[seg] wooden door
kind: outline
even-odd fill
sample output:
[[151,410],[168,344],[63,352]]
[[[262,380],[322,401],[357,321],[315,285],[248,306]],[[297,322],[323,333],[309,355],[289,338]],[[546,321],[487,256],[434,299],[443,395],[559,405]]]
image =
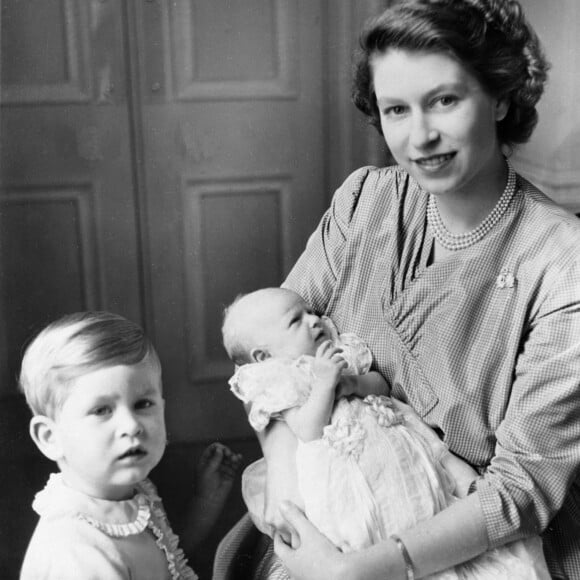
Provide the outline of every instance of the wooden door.
[[[2,0],[0,188],[0,518],[0,578],[15,578],[36,519],[29,504],[53,466],[34,449],[26,431],[29,414],[16,393],[16,378],[23,345],[31,333],[61,314],[82,309],[110,309],[144,324],[158,347],[164,368],[168,425],[171,443],[159,476],[178,515],[191,485],[192,465],[205,439],[221,438],[245,454],[247,462],[259,451],[239,402],[228,392],[227,379],[232,369],[221,348],[221,309],[239,293],[281,282],[326,207],[333,190],[356,165],[382,161],[376,138],[348,101],[351,53],[362,18],[379,10],[386,0],[290,0]],[[214,544],[243,509],[238,493],[227,510],[228,518],[213,538]]]
[[93,0],[4,0],[1,4],[1,62],[0,317],[0,519],[0,578],[16,578],[36,517],[30,506],[34,494],[44,485],[48,471],[56,468],[35,449],[28,435],[29,413],[15,386],[23,345],[33,332],[65,313],[88,309],[108,309],[141,321],[142,307],[130,118],[127,97],[122,3]]
[[221,347],[221,311],[238,293],[264,286],[280,284],[325,208],[325,115],[323,29],[323,2],[274,0],[211,1],[133,3],[139,28],[143,136],[143,162],[148,226],[149,304],[154,338],[164,364],[168,422],[173,440],[251,436],[240,403],[228,392],[227,379],[233,369]]
[[31,1],[2,2],[2,74],[0,238],[1,326],[0,395],[14,392],[16,374],[23,344],[32,332],[48,321],[67,312],[88,309],[110,309],[137,320],[141,320],[141,299],[129,121],[126,94],[121,4],[116,2],[60,0]]
[[238,404],[230,398],[225,381],[231,370],[220,345],[221,310],[237,293],[281,282],[325,208],[332,190],[354,166],[371,159],[367,128],[348,103],[350,55],[361,19],[381,6],[382,0],[333,4],[321,1],[249,0],[240,3],[229,0],[136,1],[4,0],[2,7],[2,113],[0,225],[0,396],[13,394],[22,345],[34,330],[65,312],[98,308],[110,309],[143,323],[158,345],[165,369],[170,429],[177,440],[249,434]]

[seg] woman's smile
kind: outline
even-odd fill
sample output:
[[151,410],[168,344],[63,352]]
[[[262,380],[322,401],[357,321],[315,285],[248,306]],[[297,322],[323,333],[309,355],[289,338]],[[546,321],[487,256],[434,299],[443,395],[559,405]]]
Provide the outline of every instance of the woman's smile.
[[423,189],[435,195],[442,194],[467,195],[474,196],[496,194],[497,176],[505,166],[498,139],[496,123],[504,116],[507,109],[501,101],[487,94],[478,80],[457,61],[444,54],[392,49],[373,57],[372,66],[374,87],[385,140],[395,160],[417,180]]
[[425,157],[420,157],[413,160],[414,163],[419,166],[422,170],[431,171],[437,171],[447,166],[450,161],[455,157],[456,153],[449,153],[447,154],[443,154],[433,155]]

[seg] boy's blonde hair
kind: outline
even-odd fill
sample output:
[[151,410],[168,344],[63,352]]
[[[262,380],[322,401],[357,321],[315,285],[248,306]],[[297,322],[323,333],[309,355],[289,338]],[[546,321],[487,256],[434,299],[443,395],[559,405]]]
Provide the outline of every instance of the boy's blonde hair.
[[75,379],[83,375],[98,369],[118,365],[131,365],[139,363],[148,357],[154,367],[161,368],[158,357],[153,346],[140,326],[122,316],[107,312],[79,312],[65,316],[50,324],[35,337],[26,349],[22,362],[19,385],[33,414],[47,416],[53,418],[61,408]]

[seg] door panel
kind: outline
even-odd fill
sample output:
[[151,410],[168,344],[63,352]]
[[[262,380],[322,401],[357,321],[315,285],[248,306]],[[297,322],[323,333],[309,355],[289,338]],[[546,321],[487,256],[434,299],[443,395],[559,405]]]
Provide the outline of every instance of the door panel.
[[2,2],[2,192],[0,200],[0,316],[1,394],[12,394],[22,344],[34,329],[65,312],[88,308],[108,308],[145,324],[160,352],[165,374],[168,423],[173,441],[251,435],[241,407],[229,393],[226,380],[233,369],[222,350],[220,328],[223,307],[239,293],[282,282],[326,206],[331,191],[370,149],[364,120],[347,106],[350,56],[361,18],[378,9],[379,0],[333,4],[322,1],[248,0],[122,2],[46,0],[38,13],[37,2]]
[[[226,379],[233,370],[221,348],[221,311],[238,293],[281,282],[328,203],[331,192],[369,151],[366,124],[348,104],[350,55],[360,18],[383,0],[335,2],[300,0],[211,0],[2,0],[1,172],[0,213],[0,492],[0,578],[15,578],[36,519],[29,503],[55,465],[40,456],[27,434],[28,411],[15,389],[23,342],[42,325],[64,313],[89,308],[107,308],[144,324],[159,349],[164,369],[170,441],[174,442],[156,472],[171,499],[190,489],[194,463],[206,439],[220,438],[251,460],[260,454],[240,404],[229,392]],[[245,508],[237,492],[213,540],[214,544]],[[208,548],[206,572],[210,574],[212,549]]]
[[77,3],[72,0],[48,0],[44,2],[2,2],[2,74],[0,240],[0,303],[4,345],[0,352],[0,395],[13,393],[22,345],[29,336],[47,322],[65,313],[85,309],[104,308],[119,312],[139,321],[141,314],[138,257],[128,113],[124,87],[124,54],[119,3],[94,1]]
[[16,578],[37,518],[30,506],[35,493],[44,485],[48,474],[56,466],[38,452],[28,435],[29,413],[21,396],[17,396],[16,380],[24,343],[45,324],[66,313],[88,309],[110,309],[141,322],[142,315],[140,273],[129,117],[125,88],[125,61],[121,2],[58,0],[2,0],[1,5],[1,48],[0,263],[0,519],[0,578]]
[[143,127],[151,273],[152,302],[155,340],[164,364],[168,421],[173,439],[193,439],[251,434],[241,406],[229,392],[226,380],[233,370],[221,346],[222,309],[238,294],[263,286],[280,284],[324,209],[324,179],[322,3],[255,0],[241,3],[222,0],[216,3],[196,2],[138,4],[138,21],[142,23],[141,41],[156,37],[161,55],[142,50]]

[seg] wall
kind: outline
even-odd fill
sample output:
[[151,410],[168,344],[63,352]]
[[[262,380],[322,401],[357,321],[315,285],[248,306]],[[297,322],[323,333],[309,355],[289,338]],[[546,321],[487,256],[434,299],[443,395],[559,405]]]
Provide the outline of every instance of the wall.
[[516,151],[513,157],[515,167],[550,196],[576,213],[580,213],[580,117],[578,103],[580,99],[580,39],[578,35],[580,28],[580,6],[576,0],[555,0],[548,2],[541,0],[520,0],[527,15],[542,41],[547,56],[552,65],[546,91],[538,107],[540,120],[531,141]]

